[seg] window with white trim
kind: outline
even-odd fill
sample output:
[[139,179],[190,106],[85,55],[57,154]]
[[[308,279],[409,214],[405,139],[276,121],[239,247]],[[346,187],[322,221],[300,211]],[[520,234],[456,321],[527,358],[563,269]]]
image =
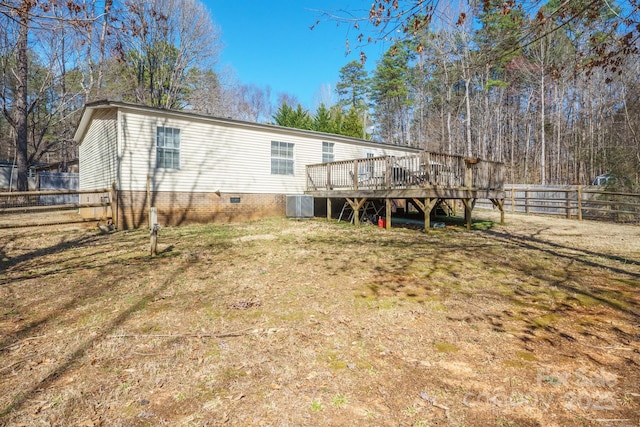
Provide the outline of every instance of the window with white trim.
[[294,175],[294,144],[290,143],[275,141],[271,141],[271,174],[278,175]]
[[156,151],[156,167],[166,169],[180,169],[180,129],[167,127],[157,126]]
[[333,162],[335,157],[334,154],[334,143],[324,142],[322,144],[322,163]]
[[[371,162],[367,162],[367,173],[368,173],[370,177],[374,175],[375,169],[375,165],[373,161],[369,161]],[[366,158],[372,158],[376,155],[373,154],[375,153],[369,152],[366,153]]]

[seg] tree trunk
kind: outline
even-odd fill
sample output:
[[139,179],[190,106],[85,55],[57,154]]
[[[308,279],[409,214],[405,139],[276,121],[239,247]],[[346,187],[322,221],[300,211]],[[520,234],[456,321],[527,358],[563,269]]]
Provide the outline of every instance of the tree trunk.
[[547,181],[546,176],[546,151],[545,128],[545,82],[544,67],[542,67],[541,79],[540,92],[540,123],[541,127],[540,132],[540,144],[541,148],[540,157],[540,161],[541,185],[546,185]]
[[452,130],[451,127],[451,115],[452,117],[451,108],[452,89],[449,82],[449,78],[446,63],[443,64],[444,69],[444,73],[445,79],[444,85],[446,88],[446,130],[447,152],[449,155],[453,154]]
[[17,82],[14,106],[14,118],[16,137],[17,191],[28,191],[28,169],[29,167],[27,154],[28,140],[28,124],[27,120],[28,116],[27,93],[28,65],[27,46],[29,27],[29,6],[25,6],[18,12],[19,22],[19,30],[16,48],[17,57],[16,72]]
[[467,156],[472,158],[472,144],[471,121],[470,94],[469,95],[470,88],[470,76],[467,75],[464,80],[465,84],[465,96],[466,118],[466,136]]

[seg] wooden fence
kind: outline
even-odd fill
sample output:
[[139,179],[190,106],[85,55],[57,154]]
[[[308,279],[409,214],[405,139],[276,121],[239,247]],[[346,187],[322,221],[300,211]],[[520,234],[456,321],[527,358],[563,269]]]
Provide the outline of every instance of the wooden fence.
[[[79,222],[99,220],[104,220],[112,218],[113,192],[107,189],[99,190],[61,190],[18,192],[0,192],[0,228],[16,227],[22,225],[43,225],[58,224],[64,222]],[[75,217],[68,217],[64,220],[53,219],[53,213],[76,210],[79,214]],[[50,213],[51,220],[44,216],[34,220],[32,216],[39,213]]]
[[[515,185],[507,184],[504,189],[506,193],[504,207],[505,211],[562,216],[568,218],[602,220],[620,222],[640,222],[640,194],[620,192],[607,191],[601,187],[589,186],[553,186]],[[490,207],[490,205],[478,200],[477,207]]]

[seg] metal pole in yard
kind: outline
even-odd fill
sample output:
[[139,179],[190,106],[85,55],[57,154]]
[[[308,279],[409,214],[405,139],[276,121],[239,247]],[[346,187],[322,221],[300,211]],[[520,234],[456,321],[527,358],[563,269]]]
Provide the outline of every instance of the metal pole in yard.
[[151,256],[157,255],[157,244],[158,232],[160,228],[159,224],[157,224],[157,209],[153,206],[150,210],[150,219],[151,223],[150,238],[150,250]]

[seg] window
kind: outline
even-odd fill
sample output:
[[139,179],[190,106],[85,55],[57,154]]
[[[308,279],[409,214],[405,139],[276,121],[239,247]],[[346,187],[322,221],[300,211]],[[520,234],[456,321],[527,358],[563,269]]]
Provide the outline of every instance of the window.
[[157,127],[157,152],[156,150],[157,157],[156,168],[174,169],[180,169],[180,129],[165,127]]
[[334,143],[323,142],[322,145],[322,161],[323,163],[332,162],[334,161]]
[[295,144],[275,141],[271,141],[271,174],[280,175],[294,175],[294,145]]
[[[375,163],[372,161],[368,161],[366,165],[366,172],[371,178],[374,174],[375,170]],[[366,154],[366,158],[373,158],[375,155],[371,152],[367,152]]]

